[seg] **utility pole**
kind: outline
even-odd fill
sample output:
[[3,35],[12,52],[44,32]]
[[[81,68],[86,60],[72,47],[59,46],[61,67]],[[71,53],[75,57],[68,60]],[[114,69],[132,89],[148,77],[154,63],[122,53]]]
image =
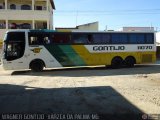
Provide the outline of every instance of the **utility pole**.
[[109,30],[108,29],[108,26],[106,25],[105,31]]

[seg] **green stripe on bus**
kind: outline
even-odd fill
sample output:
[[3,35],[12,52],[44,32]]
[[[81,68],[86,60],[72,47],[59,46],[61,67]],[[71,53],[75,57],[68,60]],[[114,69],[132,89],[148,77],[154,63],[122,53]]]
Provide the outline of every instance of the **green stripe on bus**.
[[80,57],[74,50],[71,46],[72,45],[45,45],[46,49],[51,53],[54,58],[55,56],[55,58],[61,65],[65,67],[70,66],[80,66],[85,65],[85,63]]
[[76,54],[76,52],[72,47],[71,45],[61,45],[58,47],[62,48],[60,49],[64,51],[62,52],[65,53],[72,62],[72,64],[73,62],[75,66],[81,66],[86,65],[84,61],[80,56],[77,52]]
[[64,52],[60,49],[58,45],[45,45],[46,49],[51,53],[54,58],[55,56],[55,58],[61,65],[65,67],[73,65],[74,67],[74,63],[72,63],[72,62]]

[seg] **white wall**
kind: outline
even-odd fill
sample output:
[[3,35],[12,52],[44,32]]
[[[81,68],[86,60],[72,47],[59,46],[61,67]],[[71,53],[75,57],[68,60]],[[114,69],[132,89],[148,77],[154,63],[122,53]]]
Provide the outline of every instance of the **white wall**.
[[147,32],[154,31],[154,27],[123,27],[123,31],[127,32],[130,31],[146,31]]
[[156,42],[160,43],[160,32],[157,32],[156,35]]
[[95,23],[90,23],[78,26],[77,26],[79,30],[93,30],[98,31],[98,22],[93,22]]
[[0,29],[0,41],[3,39],[4,35],[7,30],[5,29]]
[[7,20],[5,19],[12,20],[49,20],[50,16],[50,13],[47,11],[33,11],[35,12],[28,10],[23,10],[25,11],[19,10],[7,10],[5,11],[0,11],[0,19],[3,20]]

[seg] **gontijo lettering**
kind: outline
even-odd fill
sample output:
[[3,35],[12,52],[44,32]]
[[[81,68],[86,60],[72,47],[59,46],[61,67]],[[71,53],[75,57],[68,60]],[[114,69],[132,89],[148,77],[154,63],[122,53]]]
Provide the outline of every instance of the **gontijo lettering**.
[[117,50],[115,51],[120,50],[125,50],[125,46],[94,46],[93,49],[93,51],[114,51]]

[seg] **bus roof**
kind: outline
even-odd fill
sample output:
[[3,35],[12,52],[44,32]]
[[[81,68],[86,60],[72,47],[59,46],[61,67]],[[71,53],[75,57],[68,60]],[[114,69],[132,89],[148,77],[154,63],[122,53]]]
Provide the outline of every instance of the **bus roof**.
[[57,32],[54,30],[47,30],[49,29],[38,30],[34,29],[36,30],[28,30],[31,32]]
[[30,30],[30,32],[62,32],[66,33],[64,32],[68,33],[66,32],[75,33],[156,33],[152,31],[145,32],[147,31],[131,31],[127,32],[121,31],[98,31],[84,30]]
[[142,31],[131,31],[127,32],[121,31],[94,31],[80,30],[50,30],[46,29],[40,30],[36,29],[38,30],[35,29],[35,30],[30,29],[32,30],[27,29],[29,30],[19,29],[17,30],[9,30],[6,32],[21,32],[19,31],[28,32],[49,32],[50,33],[54,32],[58,32],[62,33],[60,32],[66,33],[64,32],[69,33],[67,32],[72,33],[156,33],[153,31],[148,31],[150,32]]

